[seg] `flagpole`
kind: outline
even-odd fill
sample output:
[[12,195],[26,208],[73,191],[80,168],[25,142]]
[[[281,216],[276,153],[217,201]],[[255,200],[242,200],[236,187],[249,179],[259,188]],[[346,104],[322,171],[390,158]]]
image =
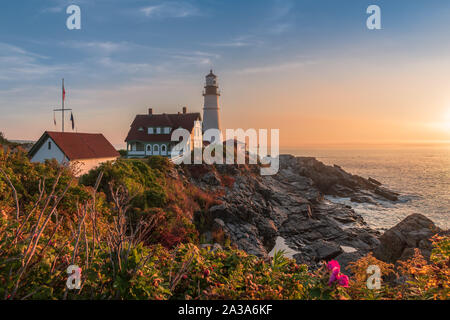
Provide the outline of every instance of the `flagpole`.
[[62,132],[64,132],[64,125],[65,111],[73,110],[71,109],[66,109],[65,106],[65,94],[64,81],[64,77],[62,80],[62,108],[58,109],[55,109],[52,111],[57,112],[61,111],[62,113]]
[[62,132],[64,132],[64,77],[62,80]]

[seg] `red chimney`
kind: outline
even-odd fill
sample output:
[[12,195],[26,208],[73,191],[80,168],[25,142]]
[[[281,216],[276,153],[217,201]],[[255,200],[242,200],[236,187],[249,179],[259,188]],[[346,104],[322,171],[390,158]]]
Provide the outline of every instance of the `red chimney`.
[[152,115],[153,111],[152,108],[149,108],[148,110],[148,114],[151,115]]
[[187,112],[187,107],[183,107],[183,114],[186,114]]

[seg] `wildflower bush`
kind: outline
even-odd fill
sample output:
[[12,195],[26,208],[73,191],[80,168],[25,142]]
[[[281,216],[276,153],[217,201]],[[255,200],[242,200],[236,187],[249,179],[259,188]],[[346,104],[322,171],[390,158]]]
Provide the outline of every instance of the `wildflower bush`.
[[[60,167],[57,163],[32,164],[20,153],[0,153],[0,299],[449,299],[449,281],[450,237],[435,237],[430,262],[423,260],[418,253],[411,259],[394,266],[378,261],[370,254],[350,265],[349,270],[343,270],[337,261],[324,262],[318,269],[312,270],[285,257],[282,250],[269,259],[262,259],[229,246],[198,248],[198,229],[192,221],[195,212],[203,212],[217,201],[217,196],[205,193],[180,180],[170,177],[171,165],[160,160],[155,162],[121,160],[103,165],[78,181],[73,177],[69,168]],[[378,265],[383,276],[381,289],[369,290],[366,284],[368,278],[367,269],[371,265]],[[80,289],[67,289],[68,268],[74,264],[81,277]]]
[[410,299],[450,299],[450,237],[434,236],[433,241],[434,248],[432,251],[429,264],[421,255],[417,248],[415,254],[412,258],[405,262],[400,262],[400,271],[404,276],[406,281],[402,286],[401,294],[403,298]]

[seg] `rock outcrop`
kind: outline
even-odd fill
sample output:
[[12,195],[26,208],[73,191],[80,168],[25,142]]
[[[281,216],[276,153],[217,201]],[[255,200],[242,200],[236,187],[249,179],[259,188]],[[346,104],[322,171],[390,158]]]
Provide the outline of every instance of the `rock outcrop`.
[[426,259],[430,256],[431,248],[430,237],[441,231],[430,219],[418,214],[412,215],[382,235],[368,226],[362,217],[349,206],[328,201],[324,195],[349,198],[352,202],[376,204],[380,201],[398,201],[398,194],[382,186],[380,182],[372,178],[367,179],[348,173],[338,166],[328,166],[311,157],[296,157],[289,155],[280,155],[280,171],[274,176],[261,176],[258,165],[193,165],[185,166],[178,171],[184,178],[204,190],[218,195],[219,205],[212,206],[206,213],[202,212],[197,220],[207,224],[203,229],[203,238],[207,241],[212,241],[214,231],[223,235],[239,248],[251,254],[266,258],[277,249],[285,249],[286,255],[295,259],[299,263],[305,263],[314,268],[320,261],[334,259],[339,261],[344,271],[347,264],[371,252],[380,260],[391,262],[407,258],[414,254],[414,249],[419,248]]
[[362,177],[348,173],[339,166],[328,166],[314,158],[310,157],[296,157],[289,155],[280,155],[280,163],[281,169],[289,170],[293,170],[297,173],[303,176],[311,179],[315,187],[324,194],[341,197],[348,197],[354,202],[361,202],[374,203],[378,200],[398,201],[398,194],[383,187],[381,183],[372,178],[366,179]]
[[[219,165],[213,166],[201,165],[185,166],[185,172],[190,182],[205,190],[219,194],[220,205],[212,206],[207,213],[205,220],[209,221],[208,231],[203,235],[207,238],[211,236],[211,230],[221,230],[230,241],[247,252],[262,257],[266,257],[280,238],[297,262],[314,266],[322,260],[336,259],[344,264],[368,253],[379,245],[379,233],[368,226],[360,215],[348,206],[327,201],[323,195],[332,195],[352,198],[356,201],[374,203],[380,200],[392,201],[396,199],[397,194],[386,189],[381,192],[376,191],[382,187],[378,181],[365,179],[348,173],[338,166],[327,166],[315,159],[281,155],[280,160],[280,170],[275,176],[260,176],[258,166],[244,165]],[[233,184],[229,183],[231,177]]]

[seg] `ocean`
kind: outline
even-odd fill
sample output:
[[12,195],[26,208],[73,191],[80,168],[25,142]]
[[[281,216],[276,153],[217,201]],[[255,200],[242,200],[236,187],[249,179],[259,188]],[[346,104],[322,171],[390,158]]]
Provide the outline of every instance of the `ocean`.
[[312,156],[329,165],[338,165],[348,172],[359,175],[366,178],[371,177],[379,181],[388,188],[401,194],[399,203],[382,202],[378,205],[351,203],[350,199],[344,198],[327,197],[327,201],[349,204],[357,213],[361,214],[370,226],[381,231],[385,230],[393,226],[412,213],[420,213],[431,219],[435,224],[444,229],[450,229],[450,144],[431,145],[406,145],[366,147],[356,146],[324,147],[283,149],[279,152],[300,156]]

